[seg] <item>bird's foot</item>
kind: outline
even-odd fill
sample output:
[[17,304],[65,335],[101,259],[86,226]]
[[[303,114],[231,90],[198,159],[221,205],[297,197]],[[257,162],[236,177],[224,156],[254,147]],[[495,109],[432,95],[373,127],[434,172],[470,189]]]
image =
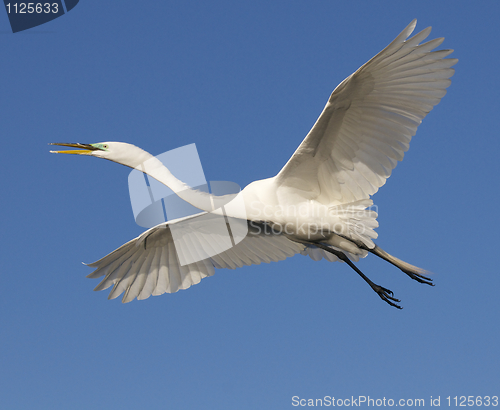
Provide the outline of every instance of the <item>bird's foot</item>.
[[432,284],[432,279],[428,277],[415,272],[413,272],[406,270],[400,269],[412,279],[416,280],[417,282],[427,284],[431,286],[434,286],[433,282]]
[[392,291],[381,286],[377,285],[373,283],[374,284],[370,284],[370,285],[375,292],[380,296],[380,298],[390,305],[399,309],[403,308],[394,302],[400,302],[400,300],[393,297],[393,293]]

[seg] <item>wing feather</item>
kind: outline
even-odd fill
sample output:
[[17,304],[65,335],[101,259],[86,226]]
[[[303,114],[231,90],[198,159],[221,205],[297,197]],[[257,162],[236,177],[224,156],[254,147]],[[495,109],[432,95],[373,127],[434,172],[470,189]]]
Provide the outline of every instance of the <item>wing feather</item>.
[[[402,160],[411,140],[422,120],[443,97],[454,73],[452,66],[459,60],[446,58],[453,50],[432,51],[444,41],[442,37],[422,43],[431,33],[430,26],[408,39],[417,24],[415,19],[393,42],[340,84],[333,92],[322,113],[307,136],[288,162],[275,178],[279,187],[294,187],[311,192],[309,197],[328,205],[337,205],[369,198],[385,183],[398,161]],[[319,257],[320,253],[311,250],[313,257]]]
[[182,281],[181,275],[179,267],[179,263],[175,248],[169,244],[168,249],[168,273],[169,285],[167,289],[167,293],[174,293],[178,291],[181,285]]
[[168,278],[168,246],[162,247],[157,247],[160,254],[159,258],[156,263],[153,264],[153,268],[157,268],[158,272],[158,278],[156,287],[152,294],[154,296],[158,296],[164,293],[168,292],[169,281]]
[[[102,290],[113,286],[108,298],[114,299],[123,293],[122,303],[126,303],[136,298],[140,300],[165,293],[173,293],[199,283],[203,278],[214,275],[215,268],[226,268],[233,269],[247,265],[282,260],[304,250],[305,246],[290,240],[262,224],[248,223],[248,235],[232,247],[209,258],[201,259],[205,251],[217,249],[213,244],[220,236],[196,232],[191,236],[182,236],[182,245],[177,248],[169,226],[193,220],[201,214],[158,225],[139,236],[98,261],[88,265],[97,269],[87,277],[92,278],[104,277],[94,290]],[[182,266],[179,261],[178,251],[183,252],[196,261],[187,265]],[[203,230],[203,226],[198,223],[194,226]]]

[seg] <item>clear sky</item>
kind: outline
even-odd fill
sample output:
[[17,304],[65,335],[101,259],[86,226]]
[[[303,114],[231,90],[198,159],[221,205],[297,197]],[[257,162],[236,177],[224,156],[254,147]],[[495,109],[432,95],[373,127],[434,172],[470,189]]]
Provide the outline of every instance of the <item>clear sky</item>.
[[[71,12],[44,25],[12,35],[5,12],[0,12],[1,79],[2,229],[0,292],[0,407],[8,409],[294,409],[293,399],[365,397],[397,400],[441,398],[441,407],[447,407],[446,396],[500,396],[499,356],[500,280],[498,261],[500,146],[498,133],[500,5],[497,1],[471,2],[450,1],[386,2],[316,1],[102,1],[82,0]],[[300,255],[282,262],[221,271],[188,290],[125,304],[107,300],[107,292],[92,292],[98,281],[84,278],[92,270],[80,263],[98,259],[143,231],[134,221],[128,193],[128,169],[104,160],[49,154],[49,142],[126,141],[157,154],[195,142],[208,180],[234,181],[243,187],[252,181],[277,174],[313,124],[335,86],[383,48],[416,17],[418,31],[432,24],[431,38],[446,36],[442,47],[456,49],[452,56],[460,59],[447,95],[422,123],[406,155],[384,187],[373,197],[379,212],[378,244],[392,254],[435,272],[435,288],[416,283],[390,264],[371,256],[357,264],[372,280],[394,291],[404,307],[402,312],[387,305],[345,264],[313,261]]]

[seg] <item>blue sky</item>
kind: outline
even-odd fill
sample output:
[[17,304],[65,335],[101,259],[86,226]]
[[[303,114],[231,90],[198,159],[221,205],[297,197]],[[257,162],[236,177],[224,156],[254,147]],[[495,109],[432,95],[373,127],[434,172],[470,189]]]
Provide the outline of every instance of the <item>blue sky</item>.
[[[308,398],[366,396],[399,400],[440,398],[443,407],[447,396],[499,396],[500,278],[498,267],[499,140],[498,135],[499,2],[420,1],[416,2],[262,1],[106,2],[83,0],[67,15],[25,32],[11,34],[6,13],[0,12],[2,175],[3,236],[0,311],[0,398],[5,409],[200,409],[293,409],[292,397]],[[373,197],[379,212],[378,245],[402,259],[436,272],[434,288],[416,283],[394,267],[371,256],[357,264],[373,281],[393,290],[405,308],[401,312],[386,305],[346,264],[317,262],[300,255],[279,263],[220,271],[188,290],[122,305],[119,300],[107,301],[107,292],[92,292],[97,282],[84,278],[91,270],[80,262],[93,262],[143,231],[134,221],[128,193],[128,168],[91,158],[49,155],[48,142],[125,141],[157,154],[195,142],[208,180],[229,180],[244,186],[252,181],[277,174],[316,120],[333,88],[386,45],[416,17],[418,31],[432,24],[431,38],[445,36],[444,48],[453,48],[459,61],[447,95],[422,123],[406,155],[384,187]]]

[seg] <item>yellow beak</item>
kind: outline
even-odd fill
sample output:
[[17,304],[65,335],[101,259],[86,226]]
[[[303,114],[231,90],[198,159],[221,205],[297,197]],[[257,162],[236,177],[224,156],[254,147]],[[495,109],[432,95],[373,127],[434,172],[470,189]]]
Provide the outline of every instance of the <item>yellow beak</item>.
[[54,151],[50,151],[51,153],[72,154],[89,155],[91,152],[99,149],[89,144],[73,143],[50,143],[49,145],[65,146],[67,147],[80,148],[80,150],[74,150]]

